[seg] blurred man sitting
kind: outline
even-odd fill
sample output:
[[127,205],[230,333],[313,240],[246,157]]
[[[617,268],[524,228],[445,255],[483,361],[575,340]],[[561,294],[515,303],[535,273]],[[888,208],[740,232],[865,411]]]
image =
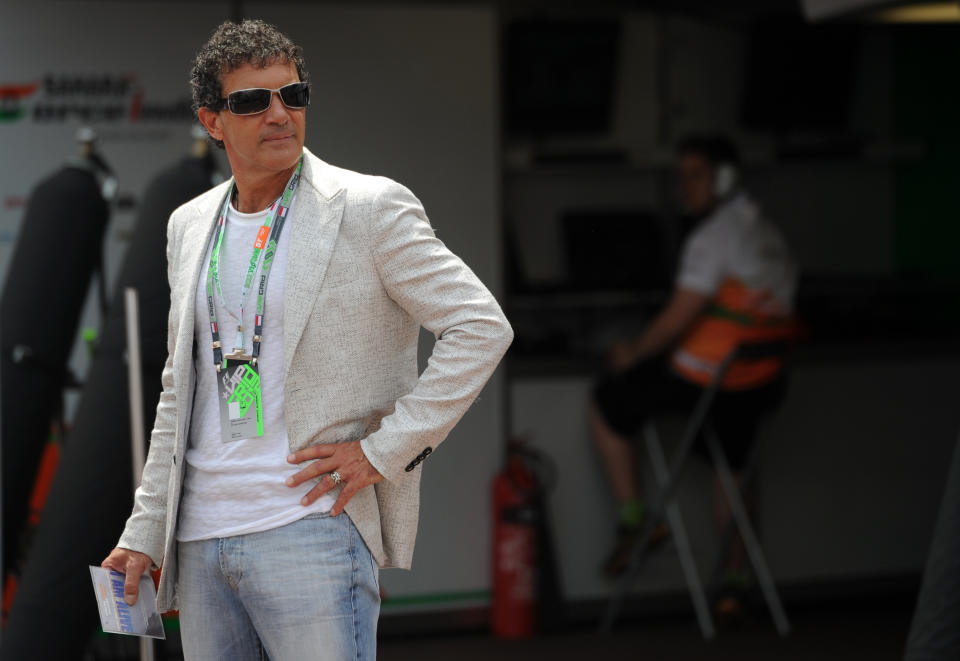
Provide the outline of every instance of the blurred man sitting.
[[[620,509],[617,541],[602,570],[611,578],[625,570],[646,514],[638,478],[633,440],[648,417],[671,410],[689,414],[705,386],[709,384],[723,358],[741,341],[770,341],[789,332],[798,271],[780,232],[763,218],[757,206],[739,184],[739,158],[731,141],[719,136],[690,136],[680,143],[677,154],[677,173],[683,210],[696,221],[683,246],[673,292],[666,305],[638,338],[614,343],[608,355],[611,372],[594,389],[591,416],[593,436]],[[747,460],[759,414],[774,407],[783,392],[781,359],[733,363],[726,373],[712,410],[712,422],[734,471],[739,472]],[[725,584],[744,586],[743,554],[738,543],[731,553]],[[724,527],[729,517],[724,498],[717,493],[717,522]],[[661,541],[668,533],[661,525],[655,533],[653,543]]]

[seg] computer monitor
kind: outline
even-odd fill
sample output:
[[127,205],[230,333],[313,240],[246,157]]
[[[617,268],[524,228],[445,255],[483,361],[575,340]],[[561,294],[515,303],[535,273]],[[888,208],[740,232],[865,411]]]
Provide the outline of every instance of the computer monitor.
[[667,287],[670,279],[669,269],[670,251],[660,217],[652,211],[644,210],[573,210],[564,214],[561,219],[566,266],[566,288],[581,291],[659,291]]

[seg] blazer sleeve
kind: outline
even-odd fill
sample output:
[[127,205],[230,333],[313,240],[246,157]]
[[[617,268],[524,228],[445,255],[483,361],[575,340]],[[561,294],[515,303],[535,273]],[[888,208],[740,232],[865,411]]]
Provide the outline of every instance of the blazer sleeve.
[[370,463],[388,480],[403,478],[407,468],[418,463],[441,443],[477,397],[512,341],[513,331],[494,297],[473,272],[436,237],[419,200],[401,184],[387,180],[372,206],[368,241],[382,284],[391,298],[437,339],[425,370],[411,392],[398,399],[393,412],[382,420],[379,429],[361,441],[361,446]]
[[141,479],[141,484],[135,493],[133,511],[116,546],[144,553],[149,556],[157,568],[162,563],[164,551],[167,492],[170,471],[176,467],[172,465],[173,450],[175,445],[177,410],[177,394],[175,390],[173,364],[177,333],[176,312],[174,302],[174,276],[177,272],[177,259],[175,222],[172,217],[167,228],[167,259],[168,279],[171,290],[171,302],[168,323],[168,356],[161,375],[162,389],[150,438],[150,446]]

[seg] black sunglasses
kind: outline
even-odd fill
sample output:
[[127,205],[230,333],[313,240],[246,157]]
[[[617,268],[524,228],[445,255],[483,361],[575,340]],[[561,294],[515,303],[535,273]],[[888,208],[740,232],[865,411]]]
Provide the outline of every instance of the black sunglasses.
[[266,111],[270,106],[274,92],[279,93],[280,99],[286,107],[293,109],[303,109],[309,105],[310,88],[308,82],[296,82],[277,89],[253,88],[238,90],[230,93],[227,98],[222,100],[231,113],[237,115],[252,115]]

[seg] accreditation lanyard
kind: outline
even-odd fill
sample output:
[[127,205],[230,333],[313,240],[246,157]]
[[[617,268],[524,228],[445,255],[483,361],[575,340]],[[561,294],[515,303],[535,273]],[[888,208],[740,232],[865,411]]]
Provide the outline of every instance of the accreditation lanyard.
[[[265,294],[270,271],[281,232],[285,223],[287,213],[297,188],[303,163],[302,157],[281,196],[272,206],[263,225],[257,235],[240,293],[240,311],[234,348],[234,352],[242,352],[245,345],[243,321],[245,308],[256,272],[262,259],[262,265],[257,298],[252,350],[252,363],[256,365],[259,355],[265,309]],[[225,366],[217,319],[214,291],[223,299],[220,275],[220,255],[226,227],[226,219],[233,193],[232,189],[224,203],[215,231],[208,271],[206,289],[214,358],[214,363],[218,372]]]

